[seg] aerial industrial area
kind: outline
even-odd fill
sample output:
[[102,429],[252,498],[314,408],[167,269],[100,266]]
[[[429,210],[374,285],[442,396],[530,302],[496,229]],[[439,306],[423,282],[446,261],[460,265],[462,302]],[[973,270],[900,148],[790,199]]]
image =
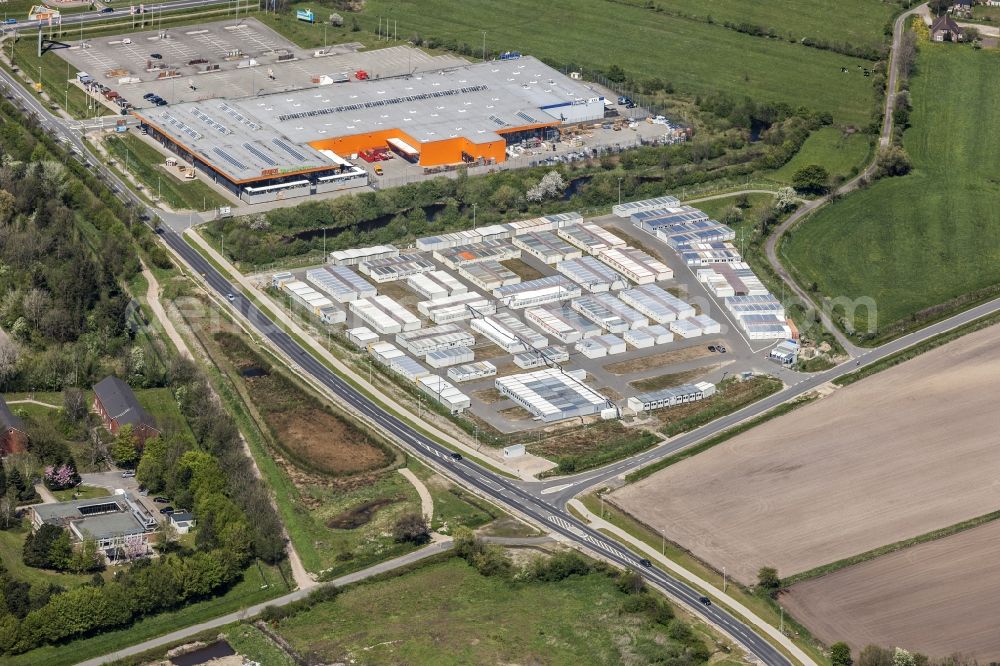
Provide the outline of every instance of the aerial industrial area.
[[992,0],[818,0],[807,7],[795,0],[474,2],[385,0],[267,3],[180,0],[124,7],[107,0],[8,0],[0,39],[0,664],[287,666],[310,664],[673,664],[677,666],[966,666],[1000,662],[994,603],[997,594],[996,391],[1000,274],[993,127],[1000,127],[1000,89],[995,86],[1000,10]]

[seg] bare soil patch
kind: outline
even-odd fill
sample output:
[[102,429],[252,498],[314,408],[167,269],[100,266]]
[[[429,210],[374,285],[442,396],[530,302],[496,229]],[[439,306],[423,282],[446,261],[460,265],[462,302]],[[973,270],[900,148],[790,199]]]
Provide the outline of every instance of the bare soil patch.
[[603,369],[615,375],[623,375],[658,367],[691,361],[713,355],[707,347],[711,345],[725,344],[723,339],[707,339],[693,346],[682,349],[669,351],[654,355],[642,357],[605,365]]
[[712,364],[676,373],[668,374],[637,380],[630,382],[631,386],[640,391],[653,391],[670,387],[670,388],[691,382],[716,370],[721,367],[721,364]]
[[1000,374],[1000,326],[969,335],[767,423],[616,492],[613,497],[622,508],[719,569],[724,566],[739,580],[752,583],[760,566],[775,566],[784,577],[994,511],[1000,504],[1000,484],[996,484],[996,470],[1000,464],[1000,448],[997,444],[997,378]]
[[1000,661],[1000,633],[996,626],[996,600],[1000,595],[1000,521],[995,521],[933,542],[926,543],[795,585],[781,597],[783,605],[818,638],[827,643],[845,639],[856,651],[871,643],[890,646],[898,645],[937,658],[960,652],[985,664]]
[[401,501],[400,498],[379,498],[361,504],[331,518],[327,523],[327,527],[334,529],[355,529],[369,523],[380,508]]
[[524,281],[532,280],[544,277],[544,274],[540,272],[530,265],[519,259],[511,259],[500,263],[516,274]]

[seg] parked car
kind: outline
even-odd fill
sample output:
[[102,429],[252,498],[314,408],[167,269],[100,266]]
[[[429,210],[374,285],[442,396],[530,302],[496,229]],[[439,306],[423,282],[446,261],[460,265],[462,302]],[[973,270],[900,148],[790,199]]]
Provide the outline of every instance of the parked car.
[[727,349],[723,346],[719,346],[718,348],[718,352],[723,354],[727,352]]
[[4,20],[4,24],[9,25],[14,25],[18,23],[17,19],[13,18],[8,18]]
[[713,353],[717,351],[718,351],[716,346],[714,345],[709,345],[708,347],[708,351],[713,352]]
[[151,53],[150,56],[151,59],[161,60],[163,58],[162,54],[158,53]]
[[157,496],[152,500],[156,503],[161,503],[165,504],[165,503],[169,502],[168,498],[160,496]]
[[150,101],[157,97],[154,93],[147,93],[143,95],[143,99],[149,101]]
[[156,106],[162,106],[167,104],[167,101],[161,98],[159,98],[153,101]]
[[171,506],[167,506],[161,509],[160,508],[160,513],[164,515],[168,515],[174,513],[175,509]]
[[132,478],[136,476],[136,472],[133,470],[127,470],[122,472],[121,477],[124,478]]

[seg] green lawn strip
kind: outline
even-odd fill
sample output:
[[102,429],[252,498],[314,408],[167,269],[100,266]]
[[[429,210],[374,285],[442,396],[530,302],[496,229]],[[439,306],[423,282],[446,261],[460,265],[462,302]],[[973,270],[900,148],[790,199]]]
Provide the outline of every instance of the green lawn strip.
[[[696,404],[701,408],[688,416],[675,420],[667,421],[661,430],[669,438],[699,427],[736,411],[782,390],[783,385],[779,379],[764,375],[759,375],[747,380],[728,379],[718,383],[716,394]],[[670,415],[668,410],[666,416]]]
[[187,421],[181,413],[171,388],[154,388],[152,389],[137,389],[135,393],[137,398],[144,408],[156,419],[158,427],[163,431],[170,432],[177,432],[186,436],[194,442],[194,436]]
[[160,196],[171,208],[202,211],[231,203],[198,179],[182,183],[162,166],[165,158],[157,149],[151,146],[138,137],[129,133],[111,135],[105,139],[105,146],[121,165],[127,165],[128,170],[144,185],[148,197]]
[[283,595],[290,591],[285,586],[277,567],[262,564],[263,578],[255,563],[245,571],[243,579],[224,594],[210,599],[190,604],[176,610],[141,619],[128,627],[72,642],[72,650],[65,645],[50,645],[22,654],[5,658],[4,664],[8,666],[33,666],[39,664],[50,666],[68,666],[90,658],[101,656],[132,645]]
[[[555,453],[543,454],[554,459],[558,466],[537,476],[543,478],[580,472],[600,467],[650,449],[661,440],[657,434],[643,430],[633,430],[616,437],[610,436],[593,442],[594,448],[585,452],[562,455]],[[537,450],[536,446],[531,450]]]
[[846,179],[857,174],[868,160],[872,150],[869,136],[858,132],[846,134],[840,128],[828,126],[818,129],[809,136],[799,151],[784,166],[768,175],[779,181],[790,184],[795,173],[802,167],[815,164],[823,166],[833,180]]
[[505,515],[500,509],[491,503],[460,488],[410,455],[406,465],[426,486],[433,500],[434,510],[432,529],[448,534],[458,527],[465,527],[473,529],[486,525]]
[[[721,591],[724,583],[722,574],[673,542],[663,539],[660,533],[605,501],[603,505],[604,519],[663,555],[670,560]],[[780,623],[780,611],[776,602],[769,597],[756,595],[732,579],[727,579],[726,593],[747,608],[763,621],[777,628]],[[785,612],[784,619],[786,627],[791,626],[796,630],[788,637],[819,664],[829,664],[828,659],[806,629],[798,625]],[[591,513],[601,516],[602,502],[597,494],[591,493],[578,497]],[[775,648],[785,652],[783,647],[772,644]]]
[[996,511],[920,535],[889,544],[846,558],[805,571],[782,579],[782,586],[787,588],[804,581],[827,575],[845,568],[866,562],[888,554],[909,548],[916,545],[942,539],[991,522],[1000,518],[1000,511]]
[[[485,2],[469,3],[458,0],[425,0],[417,4],[401,0],[369,0],[358,20],[366,30],[376,31],[379,17],[393,17],[407,40],[418,34],[426,43],[431,38],[474,57],[481,55],[483,26],[489,26],[486,46],[489,51],[517,50],[537,57],[558,68],[571,67],[587,73],[608,68],[607,53],[615,52],[615,62],[627,76],[643,81],[655,77],[671,83],[681,94],[706,95],[720,92],[737,99],[779,102],[832,112],[836,123],[865,125],[870,121],[874,96],[870,78],[863,77],[857,65],[870,68],[872,62],[810,47],[784,39],[768,39],[745,34],[703,21],[662,15],[644,8],[603,0],[553,0],[542,5],[528,0],[511,0],[502,4]],[[509,16],[531,16],[531,21],[510,21]],[[629,39],[622,39],[622,26],[629,26]],[[568,17],[573,21],[574,31],[564,30]],[[833,10],[830,21],[840,24],[840,16]],[[874,19],[881,29],[884,18]],[[675,67],[676,62],[685,62],[685,68]],[[871,5],[879,15],[886,11]]]
[[224,633],[226,640],[235,651],[240,655],[259,664],[270,666],[297,666],[297,662],[284,650],[258,628],[252,624],[240,623],[233,626]]
[[808,396],[802,396],[794,400],[781,404],[763,414],[739,424],[692,446],[684,449],[653,464],[647,466],[630,473],[625,477],[626,483],[634,483],[670,466],[707,450],[735,436],[753,428],[772,419],[786,414],[816,398]]
[[68,588],[76,587],[89,581],[92,574],[80,574],[64,573],[31,567],[23,563],[23,548],[25,540],[31,529],[28,521],[23,521],[20,526],[0,531],[0,561],[9,572],[13,579],[36,585],[46,586],[50,584],[55,584]]
[[68,501],[76,499],[89,499],[108,496],[111,494],[109,490],[102,487],[83,485],[82,484],[73,488],[51,491],[58,501]]
[[941,333],[918,344],[896,352],[860,369],[832,380],[836,384],[845,386],[900,364],[933,349],[944,345],[969,334],[1000,323],[1000,311],[964,324],[954,329]]
[[861,306],[846,315],[840,307],[833,319],[846,328],[844,316],[852,316],[858,344],[875,345],[1000,294],[1000,227],[990,223],[1000,203],[1000,184],[993,175],[1000,171],[1000,155],[994,149],[1000,125],[1000,88],[978,85],[996,70],[1000,57],[995,51],[926,43],[920,46],[916,72],[910,81],[911,127],[904,132],[903,143],[913,163],[913,171],[907,176],[883,179],[821,208],[787,235],[780,249],[782,260],[807,290],[852,303],[871,298],[877,306],[877,313]]

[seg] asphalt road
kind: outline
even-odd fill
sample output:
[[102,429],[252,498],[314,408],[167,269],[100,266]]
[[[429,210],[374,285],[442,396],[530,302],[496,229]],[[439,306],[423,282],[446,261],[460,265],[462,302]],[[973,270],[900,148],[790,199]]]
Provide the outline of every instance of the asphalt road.
[[[103,13],[100,10],[70,14],[63,14],[60,19],[63,26],[74,25],[98,21],[105,21],[128,17],[129,12],[125,4],[115,8],[115,12]],[[158,12],[163,11],[167,12],[185,9],[195,9],[210,5],[223,4],[223,0],[176,0],[171,2],[165,2],[155,5],[145,5],[145,11],[147,15],[154,11]],[[39,27],[48,27],[48,21],[20,21],[16,24],[0,26],[5,30],[19,32],[26,29],[35,29]]]
[[[568,540],[623,567],[639,571],[650,584],[668,593],[674,600],[716,625],[763,663],[770,665],[791,663],[778,650],[747,626],[717,606],[701,604],[700,593],[653,566],[643,566],[641,556],[583,524],[565,509],[565,502],[580,491],[655,461],[809,391],[830,380],[856,369],[854,361],[804,380],[764,400],[642,454],[595,471],[542,483],[525,483],[507,479],[465,459],[454,459],[451,451],[420,433],[369,400],[312,356],[246,298],[178,235],[164,226],[158,226],[161,237],[212,289],[224,297],[233,293],[232,305],[276,348],[281,351],[363,417],[390,433],[400,444],[439,467],[467,488],[473,488],[498,503],[529,517]],[[54,135],[65,137],[123,200],[143,211],[145,206],[106,165],[93,156],[78,134],[70,130],[70,123],[55,117],[4,72],[0,71],[0,79],[22,108],[38,117],[43,126]],[[863,354],[859,363],[867,364],[934,335],[1000,309],[1000,298]],[[168,5],[175,7],[210,4],[204,0],[189,0]],[[158,210],[148,209],[152,219],[164,219]]]

